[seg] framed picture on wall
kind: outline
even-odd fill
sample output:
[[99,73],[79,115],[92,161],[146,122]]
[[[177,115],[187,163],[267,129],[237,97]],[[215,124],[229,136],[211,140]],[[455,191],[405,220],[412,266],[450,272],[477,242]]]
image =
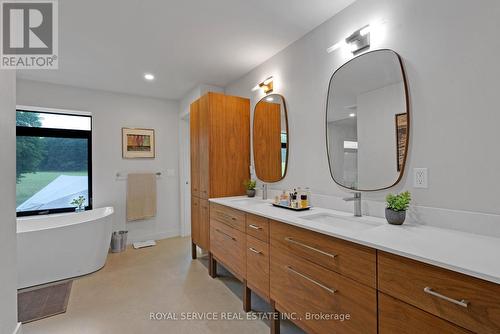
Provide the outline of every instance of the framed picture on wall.
[[397,165],[397,171],[400,172],[403,166],[404,161],[405,157],[405,151],[407,140],[408,126],[407,122],[408,118],[406,112],[401,114],[395,114],[396,140],[396,145],[397,153],[396,151]]
[[154,129],[126,128],[122,128],[122,157],[131,159],[136,158],[155,158],[155,134]]

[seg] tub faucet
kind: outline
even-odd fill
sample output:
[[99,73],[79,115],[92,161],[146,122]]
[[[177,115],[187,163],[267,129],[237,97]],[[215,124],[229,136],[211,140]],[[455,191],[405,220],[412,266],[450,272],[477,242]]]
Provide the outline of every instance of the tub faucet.
[[355,192],[353,197],[351,197],[343,198],[344,201],[353,201],[354,203],[354,216],[356,217],[360,217],[362,216],[361,197],[361,193],[359,192]]
[[268,185],[265,183],[263,183],[262,186],[262,198],[263,200],[267,200],[268,196]]

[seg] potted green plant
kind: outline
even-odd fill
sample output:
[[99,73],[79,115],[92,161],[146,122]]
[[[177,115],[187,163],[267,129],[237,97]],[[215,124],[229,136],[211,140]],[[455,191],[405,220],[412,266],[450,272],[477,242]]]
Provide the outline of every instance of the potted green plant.
[[84,196],[80,196],[77,198],[73,199],[71,203],[69,204],[77,206],[76,207],[75,210],[77,212],[83,211],[85,210],[84,205],[85,201],[85,197]]
[[247,195],[249,197],[254,197],[256,193],[255,186],[256,188],[256,182],[257,181],[249,179],[251,180],[246,180],[244,183],[244,185],[246,189]]
[[389,224],[397,225],[401,225],[405,221],[406,215],[406,210],[408,209],[411,198],[410,192],[406,191],[397,195],[391,194],[387,195],[386,199],[387,205],[385,211],[385,215],[387,220]]

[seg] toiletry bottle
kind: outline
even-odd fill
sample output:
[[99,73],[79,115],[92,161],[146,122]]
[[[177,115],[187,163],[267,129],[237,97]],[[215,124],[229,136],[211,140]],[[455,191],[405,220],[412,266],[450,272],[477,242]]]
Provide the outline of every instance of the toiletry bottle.
[[312,207],[312,196],[311,191],[309,187],[306,187],[305,190],[305,192],[307,196],[307,205],[308,207]]
[[308,206],[307,196],[306,194],[302,194],[300,198],[301,198],[301,208],[307,208]]

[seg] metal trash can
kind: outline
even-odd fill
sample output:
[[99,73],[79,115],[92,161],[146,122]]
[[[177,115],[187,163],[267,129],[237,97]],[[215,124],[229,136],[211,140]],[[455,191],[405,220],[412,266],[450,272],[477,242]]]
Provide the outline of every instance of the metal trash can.
[[128,231],[116,231],[112,233],[111,242],[111,252],[114,253],[123,252],[126,248]]
[[127,243],[128,231],[119,231],[119,233],[121,237],[121,251],[125,251],[126,249]]

